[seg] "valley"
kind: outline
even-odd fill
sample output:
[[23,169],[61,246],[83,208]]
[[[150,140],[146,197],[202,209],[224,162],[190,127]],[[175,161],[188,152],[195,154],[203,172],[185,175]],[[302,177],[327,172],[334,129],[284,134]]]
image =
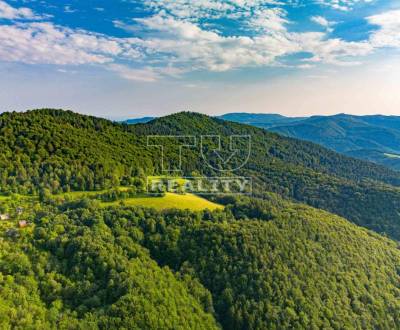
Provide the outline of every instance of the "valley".
[[277,115],[255,114],[240,113],[238,114],[227,114],[219,117],[226,120],[243,123],[266,129],[287,136],[304,140],[310,141],[349,156],[374,162],[400,171],[400,165],[399,158],[390,155],[400,155],[400,117],[394,116],[384,116],[380,115],[372,116],[356,116],[341,114],[330,116],[317,116],[298,118],[294,118]]

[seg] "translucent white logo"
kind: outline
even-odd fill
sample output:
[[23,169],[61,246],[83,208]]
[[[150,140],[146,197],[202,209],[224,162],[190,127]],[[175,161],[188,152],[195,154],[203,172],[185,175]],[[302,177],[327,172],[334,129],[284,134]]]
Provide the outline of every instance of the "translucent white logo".
[[[153,194],[158,194],[166,192],[179,193],[192,193],[205,195],[216,194],[251,194],[252,190],[252,179],[248,177],[235,176],[233,172],[242,168],[249,161],[251,154],[251,136],[247,135],[234,135],[226,137],[222,137],[219,135],[203,135],[199,137],[193,136],[157,136],[147,136],[147,146],[152,147],[159,148],[160,152],[161,171],[164,174],[160,176],[152,176],[147,178],[147,185],[148,193]],[[214,176],[210,177],[206,176],[180,176],[183,172],[183,160],[190,161],[194,150],[198,151],[198,158],[215,173],[221,172],[221,176]],[[183,157],[189,155],[188,149],[192,149],[191,157]]]

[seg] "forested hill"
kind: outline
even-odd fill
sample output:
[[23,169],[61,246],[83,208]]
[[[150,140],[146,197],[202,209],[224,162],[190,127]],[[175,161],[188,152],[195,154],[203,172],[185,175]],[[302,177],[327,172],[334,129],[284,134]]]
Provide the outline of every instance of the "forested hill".
[[339,217],[305,206],[286,202],[275,196],[269,196],[264,200],[244,198],[226,200],[228,207],[223,211],[194,213],[174,210],[162,212],[147,209],[118,207],[103,209],[85,201],[64,205],[43,205],[31,219],[32,230],[0,230],[0,329],[7,329],[221,329],[230,330],[257,329],[397,329],[400,322],[400,252],[395,242],[358,227]]
[[341,153],[361,159],[368,160],[399,170],[400,168],[400,116],[385,116],[381,115],[359,116],[343,114],[339,114],[331,116],[316,116],[300,118],[285,117],[278,115],[239,113],[235,114],[234,113],[221,116],[223,119],[241,123],[249,124],[276,132],[283,135],[314,142]]
[[146,124],[141,124],[130,126],[135,133],[139,135],[161,134],[170,135],[194,135],[198,137],[201,135],[219,135],[227,137],[231,135],[250,135],[252,140],[252,162],[258,159],[269,160],[281,160],[285,162],[319,171],[320,172],[359,181],[366,180],[370,180],[379,181],[400,187],[400,173],[371,163],[344,156],[316,144],[291,138],[286,138],[274,133],[267,132],[261,129],[248,125],[231,122],[227,122],[223,120],[196,113],[184,112],[156,119]]
[[[374,165],[343,157],[312,144],[289,139],[248,126],[228,123],[197,114],[183,113],[132,126],[58,110],[41,110],[24,113],[5,113],[0,116],[0,151],[1,202],[14,209],[27,196],[11,195],[8,200],[2,195],[8,193],[39,194],[41,198],[27,198],[22,215],[14,214],[0,222],[0,329],[227,329],[396,329],[400,323],[400,252],[398,243],[325,211],[285,199],[267,191],[277,191],[280,195],[343,214],[356,223],[400,238],[398,174]],[[221,135],[225,146],[229,135],[242,134],[252,136],[252,152],[246,165],[234,173],[254,177],[254,196],[217,196],[216,201],[226,207],[214,211],[162,210],[124,206],[123,200],[105,207],[99,200],[59,198],[47,193],[74,190],[90,190],[125,185],[132,189],[148,175],[161,173],[161,149],[147,146],[147,136],[155,135],[207,135]],[[222,175],[205,164],[198,146],[182,152],[184,175]],[[179,151],[168,152],[168,160],[177,160]],[[167,148],[177,147],[172,140]]]
[[[237,174],[252,176],[255,184],[254,194],[261,198],[264,191],[274,191],[285,197],[306,203],[315,207],[327,210],[342,216],[358,224],[398,239],[400,239],[400,190],[398,189],[400,173],[371,163],[349,158],[312,143],[283,137],[252,126],[228,122],[199,114],[189,113],[181,113],[164,117],[145,124],[136,125],[131,127],[135,134],[144,135],[155,134],[174,135],[178,134],[187,135],[218,134],[224,136],[249,134],[252,138],[251,155],[247,164]],[[196,156],[200,154],[200,150],[196,149],[192,155],[185,151],[189,161],[184,162],[188,174],[197,167]],[[210,171],[207,166],[204,171]],[[211,175],[215,173],[206,172]]]
[[[73,190],[92,190],[105,188],[120,184],[132,184],[139,178],[154,174],[161,174],[160,149],[146,146],[148,135],[222,135],[224,146],[231,134],[251,135],[251,153],[248,163],[235,174],[254,177],[254,195],[260,197],[268,190],[289,198],[341,215],[358,224],[400,239],[400,177],[400,173],[373,164],[342,156],[314,144],[283,137],[251,126],[232,123],[194,113],[181,113],[154,120],[146,124],[130,125],[114,123],[109,121],[59,110],[38,110],[24,113],[3,113],[0,117],[0,182],[2,192],[38,193],[42,189],[47,188],[54,192]],[[183,151],[183,169],[185,175],[199,174],[212,175],[218,174],[206,165],[198,147]],[[179,155],[176,151],[168,156],[176,161]]]

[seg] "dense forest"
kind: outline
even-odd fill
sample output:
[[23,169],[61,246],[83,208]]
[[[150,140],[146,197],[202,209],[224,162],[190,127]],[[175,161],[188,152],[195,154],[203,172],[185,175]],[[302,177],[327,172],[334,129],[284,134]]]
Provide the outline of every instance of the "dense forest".
[[374,162],[398,170],[400,169],[400,116],[370,115],[360,116],[344,114],[338,114],[330,116],[292,117],[287,117],[276,114],[231,113],[219,117],[233,122],[244,123],[266,129],[270,131],[278,133],[282,135],[313,142],[340,153],[353,157]]
[[0,242],[0,324],[2,329],[203,329],[353,329],[397,329],[400,323],[400,251],[396,243],[352,224],[334,215],[305,206],[284,201],[270,194],[265,200],[225,197],[226,210],[211,212],[168,211],[162,212],[139,208],[98,208],[95,202],[85,200],[59,205],[43,205],[30,218],[34,226],[29,230],[8,230],[3,232]]
[[[254,127],[232,123],[194,113],[181,113],[154,120],[146,124],[131,125],[115,123],[107,120],[60,110],[37,110],[24,113],[3,113],[0,117],[0,191],[6,193],[40,194],[45,189],[55,193],[82,190],[98,190],[123,185],[131,185],[139,189],[144,185],[146,175],[162,174],[161,152],[159,148],[147,147],[147,135],[185,135],[196,136],[213,134],[222,135],[222,144],[226,146],[230,135],[251,135],[251,155],[246,165],[232,174],[252,177],[254,182],[254,195],[262,198],[265,191],[272,191],[286,198],[298,201],[342,216],[357,224],[400,240],[400,173],[374,164],[346,157],[314,144],[283,137]],[[206,165],[198,145],[193,148],[186,148],[183,152],[182,174],[191,177],[193,173],[209,176],[221,174]],[[167,159],[172,163],[179,163],[179,150],[172,141]],[[238,157],[235,162],[239,163],[243,159]]]
[[[128,125],[66,111],[52,109],[0,114],[0,329],[342,329],[400,329],[400,173],[373,164],[342,156],[317,145],[288,138],[256,128],[192,113],[179,113],[142,124]],[[210,196],[220,207],[213,211],[194,211],[165,208],[161,210],[124,205],[124,199],[143,194],[147,175],[163,175],[162,149],[146,145],[150,135],[175,135],[194,136],[198,142],[201,135],[220,135],[225,150],[220,150],[222,158],[229,156],[229,135],[245,135],[251,138],[251,153],[243,168],[239,166],[247,152],[235,154],[228,166],[238,169],[229,173],[219,171],[219,166],[225,165],[212,152],[219,146],[213,141],[182,150],[182,176],[244,176],[253,178],[253,196]],[[180,149],[172,139],[165,146],[168,150],[167,162],[175,166],[179,163]],[[234,146],[246,150],[246,141]],[[397,241],[378,234],[383,233]],[[116,202],[110,206],[103,202]]]

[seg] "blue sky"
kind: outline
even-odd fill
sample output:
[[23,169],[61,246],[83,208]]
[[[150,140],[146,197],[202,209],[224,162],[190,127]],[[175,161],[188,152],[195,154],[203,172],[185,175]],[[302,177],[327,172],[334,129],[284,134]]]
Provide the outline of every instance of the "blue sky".
[[400,98],[397,91],[400,81],[400,5],[397,1],[383,0],[192,0],[155,0],[71,1],[0,0],[0,103],[2,111],[21,110],[44,107],[68,108],[78,112],[114,118],[122,118],[164,114],[185,110],[214,114],[243,111],[250,112],[280,113],[288,115],[332,114],[342,112],[361,114],[379,113],[400,115]]

